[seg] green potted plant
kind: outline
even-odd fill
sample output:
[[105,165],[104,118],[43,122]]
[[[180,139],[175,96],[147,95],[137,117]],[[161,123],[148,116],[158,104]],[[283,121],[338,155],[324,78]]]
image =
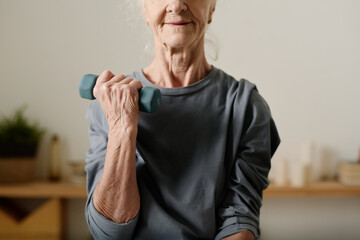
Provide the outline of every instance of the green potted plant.
[[24,114],[26,107],[24,106],[16,110],[12,116],[8,117],[4,116],[0,121],[0,182],[24,182],[34,180],[35,164],[35,160],[39,143],[45,131],[45,130],[36,123],[30,123]]

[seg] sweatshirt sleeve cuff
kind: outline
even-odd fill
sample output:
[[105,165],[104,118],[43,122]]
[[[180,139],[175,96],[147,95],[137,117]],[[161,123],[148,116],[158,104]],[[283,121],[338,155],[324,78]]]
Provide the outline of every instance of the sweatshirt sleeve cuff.
[[249,222],[247,224],[245,219],[242,219],[241,223],[240,223],[238,218],[237,220],[235,216],[234,218],[230,218],[226,220],[218,233],[215,238],[215,240],[219,240],[226,237],[231,235],[242,231],[247,230],[251,231],[256,239],[258,239],[260,234],[260,233],[259,229]]
[[108,219],[100,213],[97,210],[94,206],[93,201],[91,200],[88,211],[89,217],[89,224],[94,225],[89,229],[92,229],[92,233],[96,240],[97,239],[132,239],[133,233],[135,229],[139,216],[139,212],[130,222],[126,223],[117,223],[112,221]]

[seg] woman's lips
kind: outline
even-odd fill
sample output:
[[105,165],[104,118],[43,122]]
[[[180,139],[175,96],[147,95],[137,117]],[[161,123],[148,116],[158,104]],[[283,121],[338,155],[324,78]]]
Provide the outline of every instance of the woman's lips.
[[165,23],[167,24],[177,26],[186,25],[190,23],[191,22],[185,21],[174,21],[170,22]]

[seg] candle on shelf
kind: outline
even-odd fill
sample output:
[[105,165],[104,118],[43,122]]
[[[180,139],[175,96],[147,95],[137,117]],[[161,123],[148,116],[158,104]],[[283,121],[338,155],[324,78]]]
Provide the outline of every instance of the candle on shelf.
[[287,184],[288,177],[287,174],[287,162],[285,158],[281,158],[274,162],[274,171],[275,169],[274,180],[275,184],[279,186],[283,186]]
[[304,163],[301,161],[295,161],[297,162],[292,162],[291,167],[291,175],[290,180],[291,186],[296,187],[303,187],[307,184],[309,172],[309,165]]
[[51,139],[50,146],[50,158],[49,173],[49,177],[51,181],[56,181],[60,180],[61,174],[61,160],[62,154],[61,144],[59,139],[57,135],[53,135]]
[[322,173],[322,165],[321,160],[319,157],[318,150],[316,144],[312,141],[305,141],[301,143],[301,152],[300,157],[302,164],[303,164],[308,167],[307,172],[306,181],[317,181],[321,179]]

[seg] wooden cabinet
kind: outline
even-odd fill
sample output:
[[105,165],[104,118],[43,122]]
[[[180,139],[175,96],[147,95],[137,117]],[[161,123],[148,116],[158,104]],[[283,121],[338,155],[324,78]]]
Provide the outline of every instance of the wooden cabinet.
[[[78,186],[68,183],[31,182],[33,183],[13,184],[0,185],[0,239],[13,240],[57,240],[64,239],[65,228],[64,219],[64,207],[66,203],[65,199],[76,198],[86,198],[86,193],[85,186]],[[18,198],[27,199],[43,199],[40,206],[35,207],[31,212],[24,214],[11,202]]]

